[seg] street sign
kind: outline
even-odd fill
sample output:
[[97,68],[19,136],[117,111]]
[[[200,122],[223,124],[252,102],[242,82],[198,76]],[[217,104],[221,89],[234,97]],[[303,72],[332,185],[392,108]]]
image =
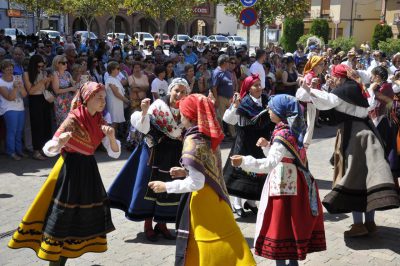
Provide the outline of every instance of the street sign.
[[258,0],[241,0],[242,5],[246,7],[250,7],[254,5],[257,1]]
[[254,25],[257,21],[258,17],[256,10],[253,8],[246,8],[242,10],[240,14],[240,22],[245,26],[250,26]]

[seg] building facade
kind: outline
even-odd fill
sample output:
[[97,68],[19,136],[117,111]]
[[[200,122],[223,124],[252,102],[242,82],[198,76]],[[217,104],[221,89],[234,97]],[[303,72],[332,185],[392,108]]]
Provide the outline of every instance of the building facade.
[[358,45],[359,44],[365,41],[371,41],[374,29],[376,25],[385,21],[390,27],[391,25],[395,37],[399,35],[400,1],[398,0],[327,0],[310,0],[310,10],[307,17],[304,19],[305,25],[305,33],[308,33],[313,19],[320,18],[325,19],[329,22],[330,34],[330,40],[340,36],[353,37]]
[[[91,31],[97,34],[98,37],[103,37],[108,33],[113,32],[123,32],[132,36],[134,32],[148,32],[153,34],[159,31],[159,21],[147,17],[140,13],[135,12],[131,15],[127,15],[127,10],[121,9],[115,19],[115,28],[114,25],[113,17],[109,15],[94,18],[91,27]],[[214,27],[216,15],[216,8],[214,4],[205,4],[194,8],[194,12],[195,16],[187,23],[182,24],[177,27],[176,24],[177,24],[173,18],[166,21],[162,24],[163,32],[171,36],[176,33],[183,34],[187,34],[191,36],[198,34],[207,35],[211,35],[214,31]],[[86,30],[86,25],[81,19],[68,14],[68,28],[67,32],[72,35],[75,31]]]

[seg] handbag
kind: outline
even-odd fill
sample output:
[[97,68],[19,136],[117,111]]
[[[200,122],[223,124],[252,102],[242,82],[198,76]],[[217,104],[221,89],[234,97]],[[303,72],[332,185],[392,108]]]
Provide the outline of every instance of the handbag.
[[271,172],[269,178],[269,188],[270,196],[296,195],[297,195],[297,169],[295,164],[290,163],[280,162]]
[[53,93],[46,89],[43,91],[43,95],[46,101],[50,103],[53,103],[55,99],[55,97]]

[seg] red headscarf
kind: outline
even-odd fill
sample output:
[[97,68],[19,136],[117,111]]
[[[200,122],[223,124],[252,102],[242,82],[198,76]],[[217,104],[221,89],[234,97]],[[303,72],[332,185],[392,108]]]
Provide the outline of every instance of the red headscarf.
[[250,76],[246,77],[242,83],[240,91],[240,98],[243,99],[247,94],[250,90],[252,86],[256,81],[260,80],[259,75],[257,74],[253,74]]
[[342,78],[348,78],[355,81],[358,85],[362,92],[364,98],[366,98],[370,97],[369,93],[368,92],[364,87],[361,81],[361,79],[359,75],[356,71],[352,69],[348,66],[344,64],[337,64],[339,65],[334,65],[331,72],[333,77]]
[[103,85],[95,82],[86,82],[76,94],[71,105],[71,110],[67,117],[56,132],[53,138],[56,139],[64,132],[72,132],[72,136],[62,150],[69,152],[77,152],[86,155],[92,155],[104,137],[104,134],[101,129],[101,126],[106,124],[101,113],[98,112],[92,116],[84,105],[91,98],[100,91],[105,89]]
[[195,122],[199,128],[199,132],[211,138],[211,147],[214,151],[225,137],[222,131],[219,123],[216,118],[215,108],[213,102],[207,97],[203,95],[199,94],[191,94],[179,102],[179,109],[182,115]]
[[71,111],[77,108],[82,105],[86,104],[88,100],[92,97],[98,92],[105,89],[104,85],[94,82],[86,82],[77,92],[72,101],[71,106]]

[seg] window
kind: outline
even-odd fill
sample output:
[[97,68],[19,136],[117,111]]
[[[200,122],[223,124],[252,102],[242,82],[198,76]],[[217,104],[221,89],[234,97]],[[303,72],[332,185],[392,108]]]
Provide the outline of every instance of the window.
[[330,15],[330,0],[322,0],[321,3],[321,16],[325,16]]

